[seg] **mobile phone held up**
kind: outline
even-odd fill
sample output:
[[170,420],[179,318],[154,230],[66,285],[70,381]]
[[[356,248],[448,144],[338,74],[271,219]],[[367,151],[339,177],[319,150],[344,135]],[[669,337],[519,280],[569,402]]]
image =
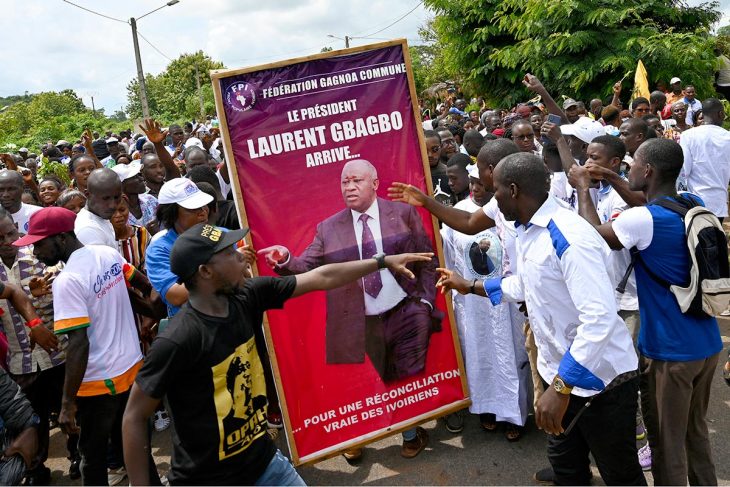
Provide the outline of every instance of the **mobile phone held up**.
[[[561,117],[558,115],[554,114],[550,113],[552,114],[548,114],[547,119],[546,121],[559,126],[561,125],[562,121]],[[551,142],[546,136],[542,135],[541,138],[541,142],[543,145],[550,144]]]

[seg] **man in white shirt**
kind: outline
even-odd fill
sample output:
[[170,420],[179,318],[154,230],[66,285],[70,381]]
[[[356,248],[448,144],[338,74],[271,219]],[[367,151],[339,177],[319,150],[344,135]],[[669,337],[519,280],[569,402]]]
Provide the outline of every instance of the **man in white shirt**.
[[518,274],[502,278],[468,282],[451,271],[443,269],[439,286],[466,294],[472,292],[488,296],[494,305],[504,301],[525,302],[538,349],[538,370],[544,382],[551,384],[541,398],[536,409],[536,424],[549,434],[548,453],[557,485],[588,485],[591,477],[589,453],[593,454],[602,477],[607,485],[647,485],[638,461],[635,436],[638,380],[635,376],[638,362],[628,331],[618,316],[610,278],[606,270],[608,247],[598,233],[578,215],[549,196],[546,189],[547,169],[537,156],[522,153],[508,156],[499,163],[494,172],[495,196],[500,209],[507,219],[517,221],[517,259],[521,263]]
[[29,217],[42,208],[40,207],[23,203],[21,199],[23,193],[24,183],[21,174],[16,171],[5,169],[0,172],[0,203],[5,210],[10,213],[21,234],[27,233]]
[[692,85],[687,85],[684,90],[685,97],[681,100],[687,105],[687,112],[685,121],[687,125],[694,126],[695,122],[694,118],[696,113],[702,109],[702,103],[695,98],[696,94],[695,87]]
[[85,245],[105,245],[112,248],[117,249],[117,245],[114,230],[110,220],[119,205],[122,195],[122,183],[115,172],[107,168],[93,170],[88,179],[87,186],[89,195],[86,207],[79,212],[74,225],[74,230],[78,239]]
[[683,133],[680,143],[684,154],[684,164],[678,180],[686,181],[687,191],[698,195],[704,202],[706,207],[722,220],[728,216],[728,184],[730,180],[730,132],[721,127],[726,115],[722,103],[717,98],[709,98],[702,103],[704,119],[703,125],[690,129]]

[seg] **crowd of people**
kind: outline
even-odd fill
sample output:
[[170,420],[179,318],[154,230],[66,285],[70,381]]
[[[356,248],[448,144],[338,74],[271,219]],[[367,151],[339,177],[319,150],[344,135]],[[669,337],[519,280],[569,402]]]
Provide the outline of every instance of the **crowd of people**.
[[[725,111],[718,98],[696,99],[696,90],[673,77],[668,91],[658,90],[623,107],[619,82],[611,100],[555,100],[536,77],[526,74],[523,84],[536,98],[508,109],[490,109],[481,101],[450,97],[438,106],[436,118],[424,111],[423,134],[433,190],[430,195],[407,183],[394,182],[387,194],[396,205],[424,207],[440,221],[445,267],[438,269],[437,289],[451,293],[474,414],[485,431],[502,431],[507,441],[520,441],[531,410],[538,427],[548,435],[548,467],[534,474],[541,483],[589,485],[591,455],[605,484],[646,485],[644,471],[651,470],[657,485],[717,485],[706,417],[712,382],[722,346],[714,311],[683,306],[675,289],[694,285],[709,272],[689,249],[684,214],[702,206],[711,212],[709,225],[727,218],[730,175],[730,132],[724,129]],[[408,263],[433,261],[431,253],[376,254],[378,234],[358,243],[363,260],[323,265],[296,275],[253,278],[251,267],[258,254],[243,242],[248,230],[240,227],[216,119],[208,123],[162,126],[147,119],[138,133],[83,133],[74,143],[63,140],[43,145],[40,157],[23,148],[16,154],[0,154],[0,320],[0,413],[9,455],[16,454],[26,465],[0,463],[0,480],[45,486],[51,481],[47,461],[50,429],[58,425],[66,435],[70,477],[89,485],[233,484],[304,485],[302,480],[267,432],[283,425],[261,326],[264,312],[309,291],[335,289],[367,277],[380,269],[413,278]],[[161,477],[150,451],[150,435],[171,425],[173,440],[171,470]],[[421,427],[404,432],[402,456],[413,459],[427,447],[429,437]],[[222,392],[231,397],[231,413],[224,420],[237,434],[221,436],[216,402]],[[374,168],[361,162],[344,165],[342,187],[362,168],[366,182],[378,176]],[[455,435],[463,431],[466,410],[443,417],[444,426]],[[37,178],[42,165],[56,162],[69,173],[71,184],[53,173]],[[705,265],[728,278],[726,239],[722,233],[722,261]],[[360,449],[344,453],[349,462],[362,461]],[[723,375],[730,385],[730,364]]]

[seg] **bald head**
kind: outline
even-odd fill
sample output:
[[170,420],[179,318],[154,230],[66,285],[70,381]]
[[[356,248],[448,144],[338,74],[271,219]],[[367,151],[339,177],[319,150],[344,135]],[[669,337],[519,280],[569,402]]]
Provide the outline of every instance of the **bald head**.
[[106,168],[101,168],[93,171],[88,178],[87,185],[89,196],[87,203],[88,210],[103,219],[109,220],[112,216],[118,207],[122,197],[122,183],[118,175],[110,169]]
[[4,169],[0,171],[0,182],[8,184],[13,184],[17,186],[22,188],[24,183],[23,184],[23,179],[20,173],[13,170]]
[[548,197],[548,170],[540,157],[530,153],[520,152],[506,157],[500,161],[494,171],[495,196],[500,210],[508,220],[514,220],[524,224],[529,221],[533,214]]
[[353,171],[363,172],[369,174],[373,179],[377,179],[377,169],[369,161],[362,159],[356,159],[347,162],[343,167],[342,174],[344,178],[345,173]]

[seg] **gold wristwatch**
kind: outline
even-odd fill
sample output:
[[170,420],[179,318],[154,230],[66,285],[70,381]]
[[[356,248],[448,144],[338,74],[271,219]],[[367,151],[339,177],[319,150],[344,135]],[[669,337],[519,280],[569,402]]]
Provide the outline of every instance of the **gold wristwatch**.
[[572,387],[569,387],[559,375],[556,375],[553,381],[552,385],[556,392],[565,395],[570,395],[573,389]]

